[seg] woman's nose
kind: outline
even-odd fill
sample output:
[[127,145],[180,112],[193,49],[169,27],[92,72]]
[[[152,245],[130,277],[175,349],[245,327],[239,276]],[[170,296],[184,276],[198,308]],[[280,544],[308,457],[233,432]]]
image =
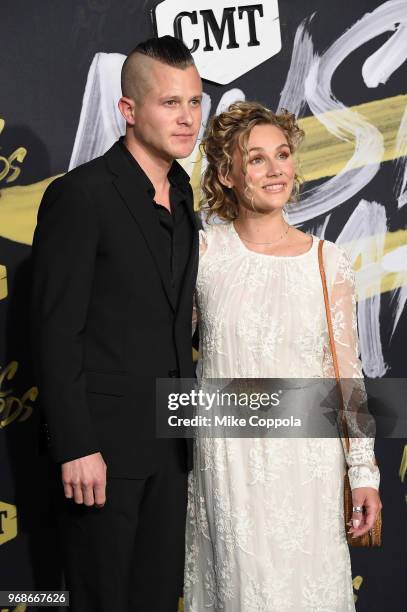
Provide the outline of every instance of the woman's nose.
[[267,170],[267,175],[270,176],[278,176],[282,174],[282,172],[278,162],[273,161],[269,161],[268,163]]

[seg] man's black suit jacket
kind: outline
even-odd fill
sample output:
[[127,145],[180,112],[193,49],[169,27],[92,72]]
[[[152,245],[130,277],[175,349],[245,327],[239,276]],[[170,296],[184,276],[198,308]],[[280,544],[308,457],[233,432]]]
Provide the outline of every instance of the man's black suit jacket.
[[105,155],[79,167],[56,180],[48,187],[40,207],[33,245],[32,320],[33,351],[38,377],[41,404],[46,420],[51,451],[57,462],[64,462],[100,451],[106,461],[109,475],[116,477],[141,478],[153,472],[165,458],[170,441],[155,439],[155,380],[173,375],[175,354],[178,362],[176,366],[181,377],[193,378],[191,331],[192,300],[198,264],[198,234],[188,176],[176,161],[170,174],[178,189],[184,191],[192,229],[191,252],[177,306],[173,302],[170,267],[162,243],[159,222],[152,203],[151,184],[142,170],[135,173],[118,142]]

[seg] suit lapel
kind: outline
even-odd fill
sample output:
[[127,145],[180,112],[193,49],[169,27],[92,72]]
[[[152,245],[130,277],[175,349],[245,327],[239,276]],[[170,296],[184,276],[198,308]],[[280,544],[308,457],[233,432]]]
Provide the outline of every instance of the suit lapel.
[[139,227],[159,273],[166,294],[171,307],[175,310],[174,298],[171,283],[171,276],[170,263],[166,255],[161,237],[161,228],[150,197],[147,190],[148,180],[140,168],[140,177],[134,172],[128,160],[120,149],[120,145],[117,143],[104,155],[108,165],[115,175],[113,182],[121,198]]
[[186,201],[183,206],[187,209],[188,216],[191,226],[191,235],[190,252],[181,283],[177,308],[179,310],[184,299],[190,299],[191,291],[193,291],[195,282],[198,260],[198,246],[199,236],[198,234],[199,226],[196,214],[193,209],[193,200],[192,193],[185,192]]

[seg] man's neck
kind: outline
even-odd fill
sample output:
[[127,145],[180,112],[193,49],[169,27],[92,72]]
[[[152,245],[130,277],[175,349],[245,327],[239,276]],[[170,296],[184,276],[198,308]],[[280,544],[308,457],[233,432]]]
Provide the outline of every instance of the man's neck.
[[173,161],[154,154],[137,141],[129,138],[125,135],[123,143],[145,173],[151,182],[159,199],[166,199],[165,196],[169,190],[169,184],[167,176]]

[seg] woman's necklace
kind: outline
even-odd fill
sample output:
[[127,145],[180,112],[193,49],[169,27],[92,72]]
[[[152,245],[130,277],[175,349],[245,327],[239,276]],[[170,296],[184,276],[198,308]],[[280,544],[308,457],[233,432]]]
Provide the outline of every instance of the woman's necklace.
[[287,225],[287,229],[281,235],[278,239],[273,241],[274,242],[256,242],[248,239],[240,235],[240,238],[248,243],[260,246],[267,246],[275,244],[284,238],[284,237],[288,232],[290,228],[290,224],[285,224]]

